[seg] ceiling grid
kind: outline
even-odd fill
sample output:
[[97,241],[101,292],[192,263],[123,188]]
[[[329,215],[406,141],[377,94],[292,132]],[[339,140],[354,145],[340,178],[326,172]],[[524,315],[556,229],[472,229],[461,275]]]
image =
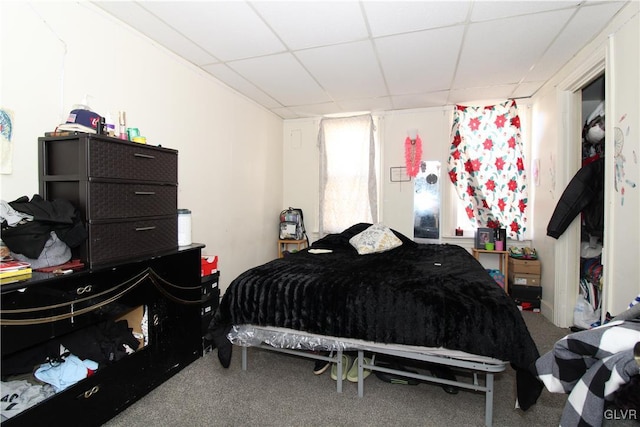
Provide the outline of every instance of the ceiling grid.
[[219,0],[201,1],[180,0],[159,2],[141,1],[93,1],[97,6],[203,70],[233,89],[285,119],[364,111],[375,112],[443,106],[483,99],[524,98],[534,95],[538,89],[597,35],[628,1],[563,1],[529,0],[493,1],[471,0],[429,1],[227,1]]

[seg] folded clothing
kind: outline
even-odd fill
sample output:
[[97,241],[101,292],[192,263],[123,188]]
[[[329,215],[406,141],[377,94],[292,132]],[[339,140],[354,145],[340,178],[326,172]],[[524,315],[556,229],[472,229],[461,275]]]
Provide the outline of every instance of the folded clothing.
[[67,356],[64,360],[59,363],[47,363],[43,364],[34,372],[34,376],[39,380],[53,386],[56,392],[59,392],[87,377],[90,371],[94,371],[98,369],[98,364],[90,360],[81,360],[76,356],[72,354]]

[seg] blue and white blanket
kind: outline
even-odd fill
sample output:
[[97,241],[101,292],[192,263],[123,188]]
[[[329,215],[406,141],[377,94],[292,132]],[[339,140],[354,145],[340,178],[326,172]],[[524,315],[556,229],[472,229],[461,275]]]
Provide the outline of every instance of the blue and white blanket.
[[556,343],[553,350],[540,357],[535,364],[538,378],[543,382],[548,391],[556,393],[565,393],[569,394],[560,423],[561,427],[582,426],[602,426],[605,401],[613,397],[613,393],[630,380],[631,376],[640,374],[638,363],[634,360],[633,346],[640,341],[640,321],[629,320],[627,321],[613,321],[602,326],[568,335]]

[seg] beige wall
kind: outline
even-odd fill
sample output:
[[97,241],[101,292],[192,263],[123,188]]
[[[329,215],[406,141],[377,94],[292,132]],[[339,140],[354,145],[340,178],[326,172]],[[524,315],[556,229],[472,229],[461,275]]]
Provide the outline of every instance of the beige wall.
[[[405,166],[404,143],[408,130],[417,128],[423,144],[423,160],[439,160],[445,164],[449,146],[450,108],[436,108],[406,111],[393,111],[373,115],[378,129],[379,142],[381,193],[379,199],[380,221],[408,236],[413,236],[413,182],[391,182],[389,176],[389,167]],[[319,123],[318,119],[285,120],[284,129],[284,162],[285,166],[284,179],[284,202],[290,204],[298,204],[303,208],[305,215],[305,224],[315,240],[318,227],[318,205],[319,185],[317,136]]]
[[87,95],[90,106],[102,115],[126,111],[129,125],[139,128],[150,143],[179,150],[179,207],[192,209],[193,241],[206,244],[205,253],[218,255],[222,287],[247,268],[268,261],[276,256],[277,221],[282,199],[282,120],[238,94],[128,27],[122,25],[88,3],[64,2],[1,2],[2,75],[0,105],[14,113],[13,156],[13,173],[0,176],[1,200],[10,201],[24,195],[31,197],[38,192],[37,138],[64,121],[73,104],[78,103]]
[[[413,182],[389,182],[389,167],[405,166],[404,143],[408,129],[417,128],[423,144],[423,160],[436,160],[445,161],[449,145],[450,107],[430,109],[403,111],[395,111],[374,115],[379,138],[381,193],[379,198],[380,220],[389,226],[409,236],[413,236]],[[284,179],[284,201],[290,205],[301,205],[305,214],[305,225],[312,234],[318,231],[318,204],[319,184],[317,136],[319,123],[318,119],[285,120],[284,129],[284,162],[285,166]],[[318,236],[312,235],[312,240]]]
[[[450,132],[452,121],[452,108],[448,106],[442,107],[374,113],[379,139],[381,195],[379,199],[380,221],[409,237],[413,237],[413,217],[414,181],[406,182],[392,182],[390,178],[390,167],[405,167],[405,151],[404,142],[410,129],[417,129],[422,141],[423,161],[441,161],[440,185],[442,213],[440,225],[441,231],[440,242],[457,244],[467,248],[473,247],[474,238],[469,234],[461,238],[455,236],[455,229],[458,225],[445,206],[456,203],[456,196],[447,174],[447,163],[451,141]],[[319,189],[317,164],[318,160],[317,140],[319,119],[284,120],[284,201],[290,205],[298,205],[303,208],[305,216],[305,224],[310,233],[311,240],[315,240],[318,227],[318,199]],[[518,104],[523,118],[523,135],[529,135],[529,105],[523,100]],[[489,268],[496,268],[498,260],[488,257],[482,262]],[[485,105],[492,102],[501,102],[505,100],[481,100],[468,102],[472,105]],[[529,245],[531,240],[526,240],[516,245]],[[528,153],[525,159],[527,169],[529,164]],[[525,141],[525,151],[529,144]]]

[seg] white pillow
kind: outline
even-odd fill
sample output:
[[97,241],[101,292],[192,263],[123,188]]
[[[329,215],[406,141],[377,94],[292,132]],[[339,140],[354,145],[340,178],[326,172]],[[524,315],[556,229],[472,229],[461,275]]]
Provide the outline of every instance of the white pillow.
[[391,229],[380,223],[370,226],[365,230],[351,238],[348,242],[358,251],[359,255],[383,252],[390,250],[402,245],[402,241],[395,235]]

